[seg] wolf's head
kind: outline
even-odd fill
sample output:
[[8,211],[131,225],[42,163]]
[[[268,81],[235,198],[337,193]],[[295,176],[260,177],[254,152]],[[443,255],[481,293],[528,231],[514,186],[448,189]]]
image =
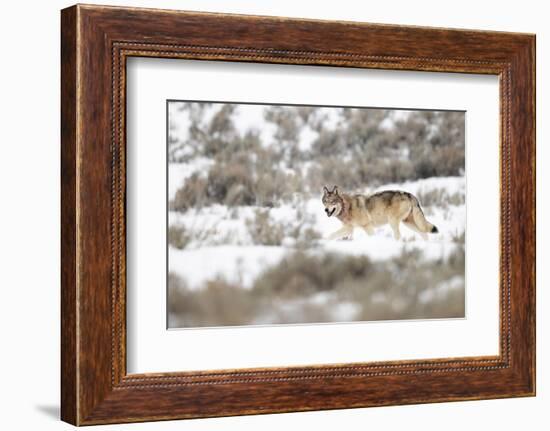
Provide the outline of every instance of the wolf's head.
[[336,185],[331,192],[326,186],[323,188],[324,192],[322,199],[322,202],[325,207],[325,212],[329,218],[333,215],[339,216],[342,211],[343,207],[343,201],[341,197],[338,193],[339,192]]

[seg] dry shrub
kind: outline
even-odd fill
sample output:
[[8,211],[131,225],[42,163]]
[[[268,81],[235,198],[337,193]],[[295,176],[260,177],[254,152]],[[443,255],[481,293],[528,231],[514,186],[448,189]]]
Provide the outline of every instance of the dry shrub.
[[245,290],[220,279],[215,279],[208,282],[203,288],[194,290],[189,288],[182,278],[170,272],[168,281],[169,309],[169,327],[203,326],[231,326],[248,324],[253,319],[261,304]]
[[247,227],[254,244],[274,246],[282,245],[284,239],[287,238],[294,240],[294,247],[303,249],[311,247],[315,241],[321,237],[320,233],[311,227],[313,216],[307,214],[299,208],[294,223],[289,222],[285,223],[275,220],[271,217],[269,209],[256,209],[254,217],[246,221]]
[[337,129],[330,131],[322,130],[317,139],[313,143],[312,149],[309,156],[314,159],[329,157],[333,157],[338,154],[340,155],[344,154],[346,147],[346,138],[344,133],[341,129]]
[[[211,280],[201,289],[190,291],[182,280],[172,275],[169,281],[169,297],[171,321],[176,326],[203,326],[296,323],[332,322],[338,320],[334,313],[335,308],[347,303],[359,311],[355,315],[343,320],[360,320],[364,321],[463,317],[465,308],[464,299],[464,247],[459,245],[449,258],[426,262],[419,251],[404,251],[400,256],[386,261],[374,262],[363,256],[344,255],[331,253],[320,255],[297,251],[259,275],[249,290],[220,279]],[[316,302],[311,299],[320,294],[328,295],[326,301]]]
[[315,221],[315,216],[307,211],[304,206],[297,206],[297,213],[295,219],[295,223],[290,223],[285,226],[285,237],[289,237],[295,240],[295,247],[302,250],[313,247],[322,236],[320,232],[313,228]]
[[255,203],[255,199],[252,180],[246,167],[242,165],[220,164],[216,162],[209,171],[206,178],[198,174],[194,174],[184,182],[183,186],[177,190],[175,196],[170,205],[171,210],[184,212],[191,208],[200,208],[207,205],[216,203],[230,206],[251,205]]
[[295,190],[300,187],[293,176],[280,171],[271,169],[259,170],[256,175],[256,180],[254,184],[254,188],[257,205],[265,207],[274,207],[284,200],[288,200]]
[[284,230],[282,225],[274,222],[269,213],[269,210],[263,210],[259,209],[255,211],[255,217],[246,221],[247,227],[251,236],[253,243],[256,244],[272,246],[281,245],[285,235]]
[[330,253],[319,256],[312,255],[299,251],[282,260],[279,264],[263,272],[256,281],[254,287],[259,292],[273,296],[292,297],[307,295],[321,291],[329,291],[335,288],[338,283],[345,279],[364,279],[372,268],[370,260],[365,256],[344,256]]
[[[357,320],[389,320],[464,317],[465,308],[464,285],[464,247],[459,247],[446,259],[442,259],[432,262],[423,260],[419,251],[405,251],[398,257],[376,266],[376,269],[367,280],[346,280],[337,287],[341,299],[361,304],[362,310]],[[420,301],[423,294],[455,279],[461,280],[461,286],[434,295],[430,301]]]
[[177,190],[173,200],[170,203],[170,209],[178,211],[184,212],[191,208],[204,206],[207,202],[207,187],[208,183],[207,180],[198,174],[194,174],[189,178],[187,179],[182,187]]
[[402,182],[410,180],[414,178],[414,169],[410,161],[406,160],[388,159],[382,159],[374,162],[364,163],[360,166],[359,176],[360,174],[360,182],[364,185],[376,186],[387,183],[394,182]]
[[406,160],[385,159],[381,159],[373,161],[363,161],[359,159],[354,159],[347,161],[341,159],[331,158],[323,158],[314,163],[309,170],[308,175],[308,184],[311,191],[320,190],[324,184],[337,184],[344,189],[351,190],[363,189],[367,186],[372,187],[376,187],[382,184],[394,182],[402,182],[414,179],[415,175],[414,168],[410,161]]
[[435,176],[453,176],[462,175],[465,169],[465,153],[464,146],[459,147],[453,146],[436,147],[433,156],[433,163],[435,166]]
[[453,242],[460,244],[463,246],[465,245],[466,232],[465,230],[460,233],[456,232],[458,233],[453,234],[452,239]]
[[305,249],[313,247],[322,236],[320,232],[308,225],[300,224],[293,229],[292,237],[296,239],[295,247],[298,249]]
[[[339,122],[321,127],[315,125],[325,114],[313,107],[267,107],[264,114],[267,121],[276,127],[273,142],[262,142],[260,133],[256,129],[237,130],[234,123],[235,105],[219,104],[215,113],[207,122],[204,118],[205,110],[201,104],[191,103],[184,107],[190,111],[189,140],[180,143],[173,135],[170,141],[170,149],[179,151],[184,144],[193,149],[186,161],[192,162],[191,155],[212,158],[216,163],[207,175],[189,179],[183,187],[184,191],[176,200],[174,206],[184,211],[191,206],[209,204],[277,206],[281,200],[287,200],[292,193],[316,193],[326,183],[338,184],[345,189],[356,189],[437,176],[462,176],[465,168],[464,131],[464,112],[414,111],[404,120],[397,120],[391,128],[381,127],[385,120],[391,117],[391,110],[346,108],[337,110]],[[318,133],[310,148],[304,149],[299,145],[303,127],[313,127]],[[310,166],[307,178],[302,179],[301,174],[306,161]],[[204,180],[209,184],[208,194],[204,189]],[[294,174],[289,175],[289,169],[294,169]]]
[[251,205],[255,203],[255,199],[253,187],[253,181],[249,173],[249,169],[243,164],[225,164],[215,163],[208,172],[208,179],[207,194],[209,202],[220,203],[233,206],[244,205]]
[[184,226],[179,226],[173,225],[168,228],[168,243],[172,246],[178,249],[184,249],[189,243],[192,239],[190,233],[186,230]]
[[442,188],[437,188],[426,192],[418,192],[416,195],[421,205],[425,207],[433,206],[440,207],[446,209],[450,205],[463,205],[465,202],[465,194],[462,192],[456,192],[449,194],[446,189]]
[[447,198],[448,204],[457,206],[466,204],[466,198],[465,193],[461,192],[455,192],[455,193],[448,195],[447,194]]
[[365,185],[359,173],[358,163],[348,162],[341,159],[333,158],[321,158],[312,165],[308,171],[307,179],[310,192],[320,192],[323,186],[329,184],[337,184],[342,188],[347,190],[354,189]]
[[191,208],[198,208],[212,204],[220,204],[232,207],[237,206],[250,206],[273,207],[284,201],[289,201],[295,193],[303,188],[303,182],[299,172],[284,172],[272,166],[266,167],[261,164],[257,165],[243,158],[230,163],[222,162],[217,162],[211,166],[205,177],[198,174],[193,175],[185,181],[183,185],[176,193],[170,207],[173,210],[184,212]]
[[424,178],[442,176],[458,176],[463,174],[465,167],[465,156],[463,143],[461,147],[447,146],[433,148],[428,145],[423,146],[412,152],[411,161],[415,170],[415,178]]
[[353,188],[439,176],[451,176],[464,175],[464,113],[450,113],[422,111],[411,113],[406,121],[397,121],[394,128],[388,130],[379,126],[389,114],[387,110],[363,110],[343,109],[342,114],[343,122],[331,130],[322,130],[309,152],[309,158],[317,167],[312,172],[322,177],[321,181],[315,179],[310,186],[317,189],[320,182],[331,182],[341,184],[345,187]]

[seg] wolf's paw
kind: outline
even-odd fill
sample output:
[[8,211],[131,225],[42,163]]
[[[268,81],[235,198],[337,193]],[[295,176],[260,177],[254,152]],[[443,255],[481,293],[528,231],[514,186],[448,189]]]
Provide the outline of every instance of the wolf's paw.
[[340,238],[340,240],[345,241],[351,241],[353,240],[353,236],[351,235],[346,235],[348,236],[344,236]]

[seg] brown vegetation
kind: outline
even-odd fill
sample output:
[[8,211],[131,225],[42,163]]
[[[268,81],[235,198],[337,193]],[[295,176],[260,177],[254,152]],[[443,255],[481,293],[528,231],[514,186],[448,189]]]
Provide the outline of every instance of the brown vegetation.
[[[262,324],[317,323],[347,320],[361,321],[464,317],[464,248],[460,246],[448,258],[432,262],[422,259],[419,251],[403,251],[400,256],[389,261],[375,262],[364,256],[348,256],[337,254],[317,255],[298,251],[261,273],[250,288],[246,289],[219,278],[209,281],[202,289],[190,290],[183,279],[173,274],[169,277],[170,317],[171,326],[216,326]],[[355,310],[346,320],[335,312],[344,303]]]
[[[171,205],[174,210],[185,212],[188,208],[216,203],[232,206],[250,205],[272,207],[289,200],[295,192],[308,196],[315,194],[327,183],[338,184],[345,189],[351,190],[395,182],[401,182],[436,176],[455,176],[464,174],[464,112],[413,111],[403,120],[394,121],[392,128],[383,127],[384,121],[391,118],[393,111],[381,109],[362,109],[336,108],[341,121],[331,129],[326,127],[318,108],[271,106],[265,108],[264,118],[276,126],[273,142],[264,143],[256,130],[238,131],[233,123],[236,105],[220,104],[209,123],[203,118],[205,108],[214,104],[186,103],[180,108],[188,111],[191,122],[187,141],[181,142],[173,138],[169,139],[169,153],[171,162],[186,162],[195,157],[208,157],[215,161],[207,171],[191,176],[178,191]],[[300,149],[300,133],[306,125],[319,134],[309,149]]]

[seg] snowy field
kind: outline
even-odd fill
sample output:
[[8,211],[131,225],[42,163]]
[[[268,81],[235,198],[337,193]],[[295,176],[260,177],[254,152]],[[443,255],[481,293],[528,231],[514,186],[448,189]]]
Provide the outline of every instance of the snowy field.
[[[267,268],[276,264],[296,249],[296,237],[288,235],[283,237],[280,245],[257,245],[251,235],[246,223],[254,219],[255,209],[251,207],[230,207],[215,205],[184,213],[169,211],[169,226],[181,226],[195,235],[183,250],[170,246],[169,253],[169,271],[185,279],[190,289],[200,289],[209,280],[222,278],[231,283],[237,283],[248,289],[258,275]],[[356,229],[352,240],[329,240],[324,238],[341,226],[340,220],[326,216],[320,196],[302,201],[297,195],[295,202],[266,210],[271,223],[286,228],[289,233],[295,231],[294,227],[311,228],[319,236],[307,253],[318,254],[330,252],[369,257],[372,261],[387,260],[400,255],[404,251],[419,250],[425,259],[432,261],[446,258],[455,251],[460,244],[457,239],[464,235],[466,222],[466,203],[442,207],[422,205],[428,220],[438,227],[440,233],[429,236],[426,241],[402,224],[400,230],[403,238],[395,240],[389,226],[379,227],[371,237],[360,229]],[[421,196],[430,192],[465,197],[465,182],[463,177],[449,178],[430,178],[402,184],[390,184],[377,188],[371,192],[386,190],[402,190]],[[172,164],[170,176],[182,178],[181,174],[174,173],[180,166]]]
[[[420,196],[436,195],[443,205],[423,205],[426,217],[439,228],[439,233],[431,235],[425,240],[401,224],[402,239],[395,240],[389,226],[379,227],[372,236],[357,228],[352,240],[327,240],[327,235],[340,227],[340,221],[325,215],[320,197],[301,200],[262,211],[269,225],[281,227],[276,246],[260,244],[251,232],[257,210],[252,207],[232,207],[213,205],[183,213],[172,211],[168,214],[170,226],[180,227],[189,233],[189,239],[184,248],[169,247],[169,272],[183,282],[186,299],[195,292],[200,298],[210,290],[216,290],[219,283],[234,294],[236,289],[256,291],[264,275],[276,268],[285,272],[288,262],[284,260],[293,259],[296,253],[319,259],[314,264],[323,265],[323,256],[364,257],[374,265],[378,263],[395,278],[405,277],[420,261],[428,270],[428,276],[414,286],[415,305],[411,305],[408,297],[412,287],[405,282],[400,292],[393,291],[383,282],[382,287],[366,288],[372,294],[348,300],[345,287],[311,292],[306,294],[270,293],[267,306],[264,302],[245,324],[258,324],[367,320],[364,311],[371,307],[387,311],[379,314],[367,312],[371,320],[380,319],[421,318],[423,313],[409,314],[411,307],[424,310],[452,298],[460,303],[464,297],[464,265],[463,261],[441,280],[430,277],[431,268],[446,267],[449,260],[464,253],[466,207],[464,201],[465,186],[463,177],[425,179],[407,183],[378,187],[376,191],[387,189],[405,190]],[[189,321],[176,315],[171,318],[174,326],[216,326],[215,317],[211,316],[202,321]],[[214,308],[227,307],[240,310],[229,302],[237,296],[216,298]],[[309,231],[311,238],[305,247],[300,241],[300,232]],[[361,278],[353,281],[353,289],[361,288]],[[460,317],[460,306],[458,312],[453,308],[450,317]],[[445,317],[445,311],[435,312],[433,317]],[[369,284],[368,274],[363,275],[365,287]],[[285,284],[289,281],[283,277],[279,283]],[[190,303],[202,302],[208,299],[197,299]],[[244,324],[238,318],[234,324]],[[402,273],[402,264],[408,268]]]
[[[466,208],[464,166],[464,117],[462,113],[304,107],[277,107],[266,105],[209,104],[174,102],[169,107],[168,223],[169,327],[198,327],[439,318],[464,317],[464,281]],[[323,185],[338,185],[340,192],[369,194],[385,190],[409,191],[418,198],[428,221],[437,226],[439,233],[429,235],[427,241],[401,224],[401,240],[395,240],[389,226],[379,227],[371,236],[356,228],[352,240],[328,240],[329,235],[341,227],[340,220],[326,216],[321,200]]]

